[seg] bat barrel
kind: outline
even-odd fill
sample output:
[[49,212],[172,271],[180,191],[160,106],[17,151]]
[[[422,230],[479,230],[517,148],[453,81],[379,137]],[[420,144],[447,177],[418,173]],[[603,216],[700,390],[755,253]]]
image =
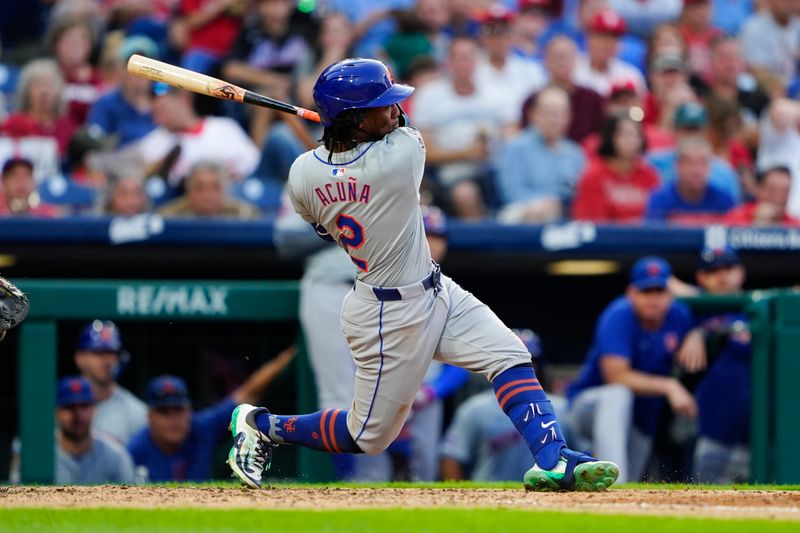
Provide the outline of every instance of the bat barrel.
[[142,56],[134,54],[129,60],[127,68],[130,73],[147,78],[154,81],[163,82],[190,91],[218,98],[231,100],[274,109],[302,117],[313,121],[320,122],[319,115],[314,112],[249,91],[224,81],[196,72]]

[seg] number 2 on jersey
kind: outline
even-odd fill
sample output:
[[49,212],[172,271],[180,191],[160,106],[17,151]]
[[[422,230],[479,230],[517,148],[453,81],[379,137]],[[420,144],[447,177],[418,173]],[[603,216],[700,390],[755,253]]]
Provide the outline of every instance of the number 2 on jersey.
[[348,252],[353,263],[362,271],[368,272],[368,265],[365,260],[352,256],[351,251],[359,248],[365,243],[365,233],[363,225],[358,222],[354,217],[340,213],[336,220],[336,225],[340,232],[339,240],[344,249]]

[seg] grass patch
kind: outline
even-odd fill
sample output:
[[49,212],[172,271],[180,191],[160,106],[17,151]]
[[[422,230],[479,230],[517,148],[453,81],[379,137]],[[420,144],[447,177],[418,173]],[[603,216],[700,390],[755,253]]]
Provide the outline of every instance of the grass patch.
[[614,533],[629,531],[657,533],[705,532],[751,532],[767,527],[771,533],[797,532],[798,522],[762,520],[723,520],[688,518],[601,515],[551,512],[547,511],[506,509],[462,510],[447,509],[365,510],[339,511],[241,510],[137,510],[103,508],[99,509],[20,509],[0,510],[0,530],[9,533],[28,533],[56,531],[63,533],[93,532],[128,533],[141,531],[167,533],[182,531],[211,532],[229,531],[238,533],[279,531],[283,533],[306,532],[356,532],[373,533],[412,532],[505,532],[516,533],[546,528],[567,531]]

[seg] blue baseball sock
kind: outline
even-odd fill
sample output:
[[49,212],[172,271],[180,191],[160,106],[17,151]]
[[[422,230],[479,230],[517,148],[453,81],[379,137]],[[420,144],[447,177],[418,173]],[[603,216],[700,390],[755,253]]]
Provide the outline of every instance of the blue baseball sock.
[[529,363],[510,368],[498,375],[492,382],[499,405],[514,424],[526,442],[538,467],[548,470],[556,466],[560,457],[560,453],[566,444],[560,429],[552,406],[537,379],[533,368]]
[[348,411],[340,409],[326,409],[312,414],[304,415],[283,416],[266,413],[258,414],[255,419],[258,429],[280,444],[298,444],[316,450],[332,453],[363,453],[352,438],[347,427],[347,415]]

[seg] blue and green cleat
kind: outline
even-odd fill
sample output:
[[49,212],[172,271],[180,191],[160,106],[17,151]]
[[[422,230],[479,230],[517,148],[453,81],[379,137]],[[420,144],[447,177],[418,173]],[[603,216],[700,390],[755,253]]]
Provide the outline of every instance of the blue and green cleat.
[[252,488],[261,488],[263,472],[269,469],[272,458],[272,448],[277,446],[270,438],[259,430],[255,422],[255,415],[263,413],[269,413],[268,409],[256,407],[248,404],[240,404],[233,410],[229,427],[234,440],[233,446],[229,452],[228,463],[234,475],[246,485]]
[[526,490],[539,492],[562,491],[596,492],[605,490],[615,482],[619,475],[619,467],[613,462],[598,460],[590,456],[564,448],[561,452],[561,457],[555,467],[549,470],[545,470],[535,465],[525,473],[523,481]]

